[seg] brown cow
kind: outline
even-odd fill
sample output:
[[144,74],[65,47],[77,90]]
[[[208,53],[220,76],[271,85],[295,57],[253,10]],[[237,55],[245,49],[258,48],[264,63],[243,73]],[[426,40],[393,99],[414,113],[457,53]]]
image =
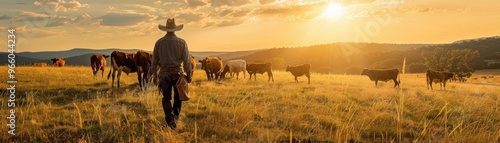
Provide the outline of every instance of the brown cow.
[[117,83],[119,88],[120,86],[120,81],[121,73],[122,71],[126,73],[127,75],[130,73],[136,72],[137,70],[137,68],[135,60],[135,53],[128,53],[117,51],[113,51],[111,54],[111,66],[112,66],[110,71],[108,74],[108,79],[110,78],[111,72],[112,74],[112,87],[114,87],[114,80],[116,75],[116,71],[118,71],[117,78]]
[[430,85],[430,89],[433,90],[432,86],[432,82],[439,83],[440,83],[441,90],[442,89],[446,90],[446,84],[447,80],[451,79],[454,75],[453,73],[441,71],[427,70],[426,73],[427,89],[428,87],[428,90]]
[[253,63],[255,64],[248,64],[246,65],[246,69],[250,76],[249,80],[251,80],[252,74],[254,75],[254,80],[256,80],[256,73],[263,74],[265,72],[269,73],[268,74],[268,82],[272,80],[274,83],[274,79],[272,71],[272,64],[270,63],[261,64],[257,64]]
[[91,61],[91,66],[93,73],[94,79],[97,80],[97,73],[100,69],[102,72],[102,76],[103,78],[105,68],[106,66],[106,58],[110,57],[108,56],[110,55],[95,54],[93,55],[92,55],[90,59]]
[[222,79],[225,79],[225,76],[230,70],[229,66],[226,64],[223,69],[223,70],[220,75],[221,80]]
[[58,67],[64,67],[65,63],[65,60],[62,58],[54,58],[50,60],[54,61],[53,62],[53,66]]
[[148,74],[151,66],[152,58],[152,54],[141,50],[138,50],[135,56],[135,60],[137,67],[137,72],[139,85],[139,89],[142,90],[144,84],[144,87],[147,87],[147,85],[149,82]]
[[45,62],[36,62],[32,64],[34,65],[32,66],[37,67],[46,67],[48,64]]
[[297,77],[300,76],[305,75],[308,79],[308,84],[310,84],[310,64],[302,64],[304,65],[292,66],[287,66],[286,69],[287,73],[288,71],[290,72],[294,75],[295,79],[296,82],[298,83]]
[[367,75],[370,79],[371,81],[375,81],[375,86],[376,88],[379,80],[382,81],[386,82],[390,80],[393,80],[395,85],[393,86],[395,87],[399,87],[400,83],[400,79],[399,82],[397,79],[399,74],[399,70],[398,69],[384,70],[374,70],[364,69],[361,75]]
[[201,69],[204,69],[207,75],[207,77],[209,81],[214,79],[215,77],[215,80],[218,80],[219,76],[221,73],[223,69],[223,63],[221,58],[219,57],[206,57],[205,59],[201,60],[198,61],[202,64]]

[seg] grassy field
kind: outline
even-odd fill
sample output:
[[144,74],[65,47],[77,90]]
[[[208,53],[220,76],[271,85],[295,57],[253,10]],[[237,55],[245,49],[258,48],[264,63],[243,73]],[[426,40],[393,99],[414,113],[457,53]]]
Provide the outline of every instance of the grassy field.
[[[17,101],[16,136],[7,135],[6,117],[8,116],[7,95],[2,95],[0,109],[0,142],[151,142],[289,142],[290,140],[304,142],[482,142],[500,142],[500,75],[486,79],[479,78],[462,83],[453,82],[449,83],[446,91],[439,89],[439,85],[434,85],[434,91],[427,90],[424,74],[408,74],[401,77],[401,88],[393,88],[393,82],[379,83],[379,87],[375,87],[368,77],[359,75],[341,75],[313,74],[309,86],[305,77],[299,77],[299,83],[295,83],[290,73],[275,71],[275,83],[267,83],[267,75],[258,75],[257,81],[245,79],[229,79],[217,82],[207,81],[204,71],[196,71],[190,88],[192,100],[184,102],[177,130],[171,131],[166,125],[161,105],[161,96],[154,87],[144,92],[137,91],[137,77],[135,73],[129,75],[123,74],[121,88],[111,88],[111,80],[101,79],[93,80],[90,67],[39,68],[29,67],[18,67],[15,72],[18,79],[16,95]],[[0,68],[0,79],[7,79],[7,67]],[[0,86],[4,91],[8,84],[1,81]]]

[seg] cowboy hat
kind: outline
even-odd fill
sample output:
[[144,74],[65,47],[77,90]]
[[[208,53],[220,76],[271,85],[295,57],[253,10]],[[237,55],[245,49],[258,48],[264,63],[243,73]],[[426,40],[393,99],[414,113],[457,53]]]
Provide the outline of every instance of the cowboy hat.
[[166,22],[166,26],[162,25],[158,25],[158,28],[163,31],[171,32],[178,31],[182,29],[183,29],[183,24],[179,25],[176,25],[175,23],[175,19],[172,19],[168,18]]

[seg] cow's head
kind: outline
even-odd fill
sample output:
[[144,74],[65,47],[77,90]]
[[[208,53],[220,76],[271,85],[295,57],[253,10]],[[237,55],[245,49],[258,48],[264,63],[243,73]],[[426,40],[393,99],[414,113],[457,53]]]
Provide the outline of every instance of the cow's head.
[[287,73],[289,70],[290,65],[287,65],[286,70]]
[[54,61],[53,62],[53,64],[57,62],[59,60],[55,58],[54,58],[50,60]]
[[207,56],[205,59],[201,60],[198,61],[201,63],[201,69],[205,69],[210,63],[211,62],[209,58]]
[[65,60],[62,58],[55,58],[51,59],[53,62],[53,64],[57,62],[62,62]]
[[362,75],[369,75],[369,70],[368,69],[364,69],[361,74]]
[[450,79],[456,76],[455,75],[455,74],[449,72],[445,72],[445,77],[447,79],[445,80]]

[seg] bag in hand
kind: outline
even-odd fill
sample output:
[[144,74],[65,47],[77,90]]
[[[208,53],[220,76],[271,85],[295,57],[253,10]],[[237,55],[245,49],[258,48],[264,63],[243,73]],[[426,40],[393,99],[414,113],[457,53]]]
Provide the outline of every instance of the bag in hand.
[[179,94],[179,97],[181,101],[188,101],[190,99],[189,92],[187,77],[187,75],[185,74],[180,74],[179,79],[178,79],[176,84],[177,90]]

